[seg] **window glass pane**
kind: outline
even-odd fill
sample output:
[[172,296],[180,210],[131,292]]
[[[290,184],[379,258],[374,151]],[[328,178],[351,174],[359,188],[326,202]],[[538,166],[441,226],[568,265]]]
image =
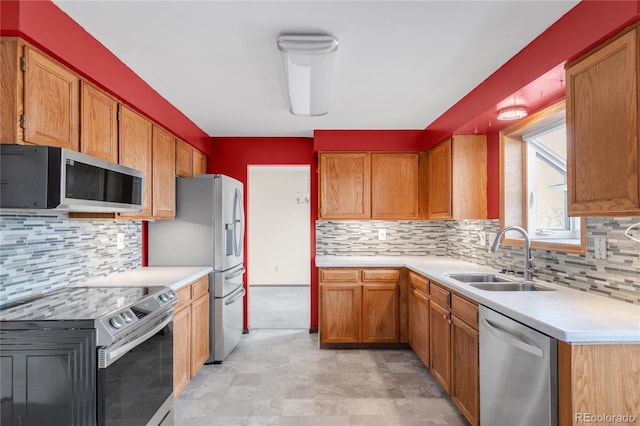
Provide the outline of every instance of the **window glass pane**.
[[568,230],[569,228],[567,219],[565,190],[566,186],[566,172],[560,170],[538,153],[535,160],[536,176],[536,209],[535,209],[537,230]]

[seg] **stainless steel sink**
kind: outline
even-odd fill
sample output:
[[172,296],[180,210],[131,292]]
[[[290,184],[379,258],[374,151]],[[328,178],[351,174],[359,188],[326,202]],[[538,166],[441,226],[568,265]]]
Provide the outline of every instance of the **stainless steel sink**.
[[490,283],[485,282],[481,283],[472,283],[468,285],[477,288],[481,290],[492,291],[506,291],[510,292],[517,291],[555,291],[555,289],[537,284],[532,282],[506,282]]
[[512,280],[495,274],[487,273],[453,273],[451,274],[445,274],[449,277],[455,280],[459,281],[463,283],[506,283],[514,281]]

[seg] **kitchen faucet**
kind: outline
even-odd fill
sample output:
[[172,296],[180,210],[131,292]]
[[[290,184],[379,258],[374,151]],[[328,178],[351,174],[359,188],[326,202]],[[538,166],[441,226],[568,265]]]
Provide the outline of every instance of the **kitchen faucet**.
[[498,231],[497,235],[491,248],[491,252],[497,252],[500,247],[500,241],[502,236],[507,232],[512,230],[520,232],[523,235],[525,244],[524,247],[525,252],[524,255],[524,271],[523,273],[525,282],[531,280],[534,267],[533,265],[533,261],[531,257],[531,251],[530,238],[526,230],[518,226],[508,226]]

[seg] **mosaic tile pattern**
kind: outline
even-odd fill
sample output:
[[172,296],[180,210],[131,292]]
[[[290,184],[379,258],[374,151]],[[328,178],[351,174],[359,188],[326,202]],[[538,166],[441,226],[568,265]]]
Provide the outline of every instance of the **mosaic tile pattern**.
[[[11,214],[0,215],[0,304],[41,293],[45,293],[93,278],[140,267],[141,263],[141,221],[90,220],[69,220],[65,213],[35,215]],[[116,235],[121,232],[125,234],[125,245],[123,250],[116,249]]]
[[[344,255],[361,256],[374,255],[396,256],[447,255],[447,232],[442,222],[430,221],[383,221],[379,220],[369,221],[352,220],[348,221],[316,221],[316,255]],[[386,229],[386,240],[378,241],[378,229]]]
[[[318,221],[316,225],[316,251],[318,255],[360,256],[365,255],[447,255],[467,261],[496,268],[522,271],[524,260],[523,249],[516,247],[502,247],[498,253],[491,253],[488,246],[482,247],[479,243],[479,232],[498,232],[499,220],[461,220],[457,221],[416,221],[412,222],[374,221]],[[640,221],[639,217],[617,218],[587,218],[587,235],[588,247],[586,255],[537,250],[532,252],[539,279],[564,285],[577,290],[585,291],[640,305],[640,244],[625,237],[624,232],[630,225]],[[607,260],[594,259],[593,237],[603,237],[607,239]],[[388,241],[377,241],[377,228],[386,227]],[[640,238],[640,231],[634,229],[635,238]]]

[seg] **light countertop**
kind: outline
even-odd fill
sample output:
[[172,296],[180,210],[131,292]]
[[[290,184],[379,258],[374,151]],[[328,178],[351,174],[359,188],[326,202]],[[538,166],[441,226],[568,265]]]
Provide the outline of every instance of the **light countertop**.
[[76,285],[77,286],[106,287],[155,287],[157,286],[168,287],[175,290],[213,271],[212,267],[198,266],[200,267],[144,267],[111,274],[103,277],[94,278]]
[[542,285],[556,289],[556,291],[510,292],[499,292],[480,290],[447,277],[446,274],[460,272],[499,272],[494,269],[448,257],[400,257],[360,256],[317,256],[316,267],[405,267],[445,286],[477,302],[557,339],[577,343],[616,342],[631,342],[640,343],[640,306],[584,292],[544,281],[534,280]]

